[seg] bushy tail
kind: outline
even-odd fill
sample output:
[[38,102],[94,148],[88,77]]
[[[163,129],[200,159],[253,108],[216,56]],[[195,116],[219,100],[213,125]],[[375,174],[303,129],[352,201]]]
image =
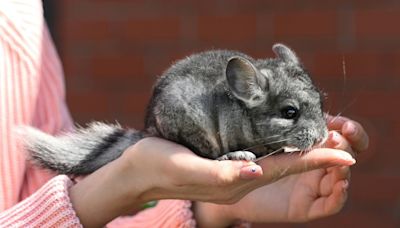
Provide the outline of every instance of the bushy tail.
[[33,162],[45,168],[50,169],[62,174],[84,175],[93,172],[108,163],[119,157],[129,146],[134,144],[142,138],[143,134],[139,131],[128,129],[124,129],[117,125],[106,124],[98,122],[93,122],[85,128],[76,129],[76,131],[59,136],[53,136],[45,133],[37,129],[29,127],[23,127],[18,130],[24,142],[26,147],[30,151],[30,156]]

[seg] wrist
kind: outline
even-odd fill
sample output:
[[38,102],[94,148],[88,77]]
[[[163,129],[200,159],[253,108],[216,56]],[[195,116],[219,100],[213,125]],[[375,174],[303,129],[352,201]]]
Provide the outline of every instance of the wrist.
[[126,167],[123,162],[117,159],[89,175],[70,188],[70,198],[77,215],[84,227],[102,227],[115,218],[121,215],[128,213],[138,207],[143,203],[138,196],[143,192],[139,189],[132,188],[129,183],[136,181],[133,179],[126,183]]

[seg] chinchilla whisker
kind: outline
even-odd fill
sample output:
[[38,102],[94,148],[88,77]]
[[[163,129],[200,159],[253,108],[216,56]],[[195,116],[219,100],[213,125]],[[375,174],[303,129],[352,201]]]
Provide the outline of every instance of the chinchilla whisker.
[[256,159],[255,158],[255,162],[263,159],[273,155],[277,153],[282,151],[282,148],[280,148],[270,153],[260,157]]
[[285,142],[291,139],[292,138],[285,138],[287,139],[283,139],[269,142],[262,144],[265,145],[269,145],[282,142]]
[[353,99],[352,100],[352,101],[348,103],[336,117],[338,117],[343,113],[346,111],[357,102],[358,98],[358,96]]
[[327,111],[324,115],[324,119],[327,120],[329,115],[330,115],[330,111]]
[[282,136],[278,134],[276,135],[274,135],[266,137],[255,138],[252,140],[256,141],[261,140],[266,140],[278,137]]
[[286,174],[290,168],[290,166],[287,167],[280,172],[280,176],[282,177],[286,175]]
[[[343,100],[345,100],[345,93],[347,90],[346,86],[347,80],[348,76],[347,78],[346,64],[345,55],[342,55],[342,62],[343,80],[343,84],[342,95],[341,95]],[[355,98],[345,105],[343,109],[342,107],[342,111],[333,118],[332,118],[331,122],[333,122],[340,116],[348,109],[356,103],[358,98],[360,94],[357,94]],[[361,90],[359,91],[363,91],[365,88],[367,84],[364,84]],[[341,103],[345,104],[344,102]]]
[[278,137],[282,136],[279,134],[275,134],[277,135],[272,135],[265,138],[263,139],[276,138],[274,137]]
[[[248,150],[258,147],[263,146],[267,146],[273,144],[287,141],[291,139],[292,138],[286,138],[288,139],[283,139],[269,142],[256,145],[246,148],[243,150]],[[281,147],[279,150],[282,149]]]
[[331,123],[335,122],[337,118],[339,118],[341,116],[342,112],[340,112],[332,118],[330,122]]

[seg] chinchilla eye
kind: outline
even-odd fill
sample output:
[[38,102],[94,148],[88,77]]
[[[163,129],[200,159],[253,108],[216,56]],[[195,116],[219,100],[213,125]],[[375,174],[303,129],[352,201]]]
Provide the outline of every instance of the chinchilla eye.
[[281,114],[283,118],[288,119],[293,119],[297,117],[299,113],[299,110],[295,107],[291,106],[287,106],[285,107],[281,110]]

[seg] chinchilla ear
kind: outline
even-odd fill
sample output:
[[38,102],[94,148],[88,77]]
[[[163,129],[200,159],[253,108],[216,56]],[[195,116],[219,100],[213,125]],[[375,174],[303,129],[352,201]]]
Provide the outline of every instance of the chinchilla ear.
[[232,57],[228,62],[226,69],[226,76],[228,84],[234,96],[241,100],[250,108],[257,106],[264,102],[266,99],[267,78],[260,73],[253,65],[250,61],[244,58],[240,57]]
[[299,64],[299,61],[296,55],[291,49],[284,45],[279,43],[273,45],[272,49],[277,56],[279,58],[285,62],[297,64]]

